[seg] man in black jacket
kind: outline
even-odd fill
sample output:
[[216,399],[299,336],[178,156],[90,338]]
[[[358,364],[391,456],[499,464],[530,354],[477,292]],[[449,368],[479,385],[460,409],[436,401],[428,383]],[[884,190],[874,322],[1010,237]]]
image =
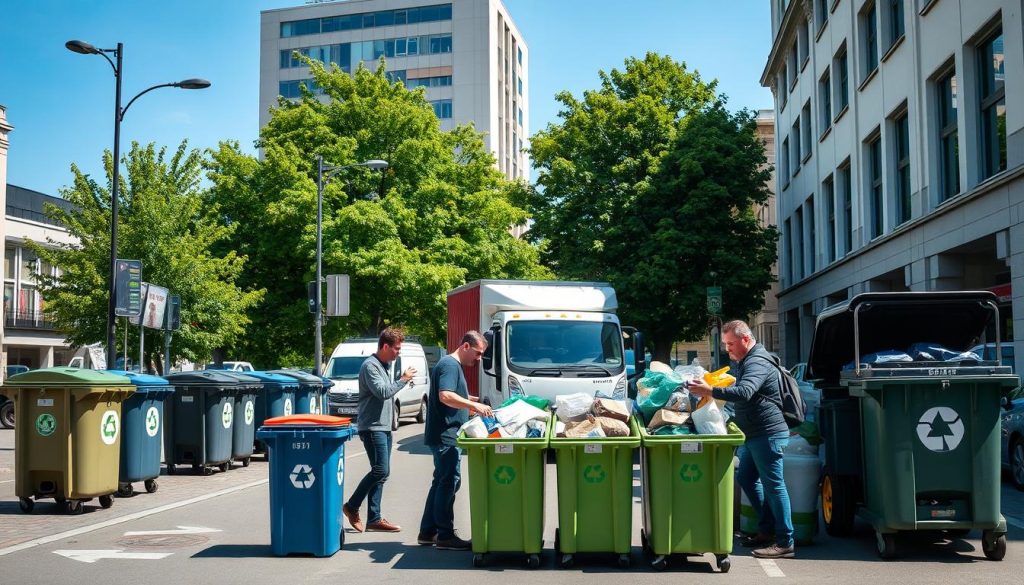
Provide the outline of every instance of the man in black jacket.
[[756,342],[748,325],[741,320],[727,322],[722,328],[722,338],[730,357],[736,364],[738,372],[735,385],[724,388],[712,388],[701,379],[689,383],[690,392],[700,397],[709,396],[734,403],[735,411],[734,420],[746,436],[745,449],[741,450],[737,480],[759,516],[759,532],[756,536],[745,539],[743,545],[758,547],[753,553],[758,558],[790,558],[795,557],[790,502],[783,476],[783,453],[789,441],[789,430],[782,413],[782,404],[779,375],[773,358],[762,345]]

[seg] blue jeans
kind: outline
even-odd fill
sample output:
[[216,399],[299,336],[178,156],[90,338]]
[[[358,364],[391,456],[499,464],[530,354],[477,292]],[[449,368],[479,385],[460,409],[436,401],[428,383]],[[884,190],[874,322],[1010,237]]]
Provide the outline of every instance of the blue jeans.
[[378,522],[381,518],[380,508],[384,482],[388,479],[390,470],[390,455],[392,448],[392,433],[385,431],[360,431],[359,436],[363,443],[370,465],[370,470],[362,479],[351,495],[347,503],[351,510],[359,511],[364,499],[368,499],[368,523]]
[[439,541],[451,539],[454,535],[454,506],[456,495],[461,483],[461,449],[455,446],[443,445],[439,446],[430,446],[433,455],[434,467],[433,480],[429,490],[420,527],[420,534],[425,535],[436,534]]
[[790,501],[783,476],[783,452],[789,442],[789,433],[784,431],[771,435],[748,438],[740,453],[739,468],[737,474],[737,480],[759,518],[759,534],[775,534],[777,544],[786,547],[793,546],[793,530]]

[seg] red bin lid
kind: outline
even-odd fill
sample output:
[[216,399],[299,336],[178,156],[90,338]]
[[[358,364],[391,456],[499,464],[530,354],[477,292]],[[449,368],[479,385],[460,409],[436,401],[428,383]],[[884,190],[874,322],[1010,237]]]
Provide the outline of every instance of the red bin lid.
[[265,420],[263,424],[267,426],[292,425],[340,426],[350,425],[350,418],[315,414],[296,414],[291,415],[275,417]]

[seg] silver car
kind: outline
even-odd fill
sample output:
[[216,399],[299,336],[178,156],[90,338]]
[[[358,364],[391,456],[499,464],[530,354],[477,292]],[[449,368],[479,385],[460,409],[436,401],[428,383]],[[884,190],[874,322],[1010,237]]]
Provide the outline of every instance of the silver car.
[[1010,395],[1001,420],[1001,437],[1002,465],[1007,472],[1014,486],[1019,490],[1024,491],[1024,396],[1024,386],[1020,386]]

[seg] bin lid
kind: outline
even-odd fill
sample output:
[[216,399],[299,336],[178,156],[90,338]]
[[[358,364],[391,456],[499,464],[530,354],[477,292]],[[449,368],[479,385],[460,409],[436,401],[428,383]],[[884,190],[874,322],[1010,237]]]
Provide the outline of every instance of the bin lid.
[[238,379],[227,375],[225,371],[217,370],[204,370],[200,371],[173,373],[166,376],[167,381],[176,386],[220,386],[224,387],[235,388],[239,383]]
[[323,386],[323,388],[325,391],[335,386],[335,382],[327,377],[320,376]]
[[323,385],[322,378],[306,371],[300,370],[281,369],[268,372],[290,377],[296,380],[303,386],[311,386],[322,387]]
[[263,381],[247,372],[231,371],[218,371],[221,373],[235,380],[238,385],[249,387],[262,388],[263,386]]
[[854,313],[858,310],[860,356],[888,349],[905,349],[917,342],[933,342],[955,350],[965,350],[975,344],[994,317],[995,294],[988,291],[942,291],[938,292],[910,292],[864,293],[822,311],[817,318],[808,361],[808,379],[822,379],[827,383],[838,383],[843,366],[855,360],[854,333]]
[[248,371],[243,374],[259,379],[266,385],[277,385],[283,388],[298,388],[299,382],[294,378],[278,374],[261,371]]
[[263,424],[265,426],[283,426],[304,425],[327,426],[342,426],[350,424],[350,418],[326,415],[310,414],[296,414],[292,415],[282,416],[266,419]]
[[173,387],[167,379],[159,376],[121,370],[106,370],[106,372],[116,375],[128,378],[132,384],[136,386],[136,393],[144,393],[150,391],[162,391],[173,390]]
[[80,385],[84,386],[95,385],[111,386],[118,385],[131,385],[132,383],[127,377],[105,371],[80,368],[56,367],[32,370],[15,375],[7,379],[6,385],[30,385],[34,386],[49,385]]

